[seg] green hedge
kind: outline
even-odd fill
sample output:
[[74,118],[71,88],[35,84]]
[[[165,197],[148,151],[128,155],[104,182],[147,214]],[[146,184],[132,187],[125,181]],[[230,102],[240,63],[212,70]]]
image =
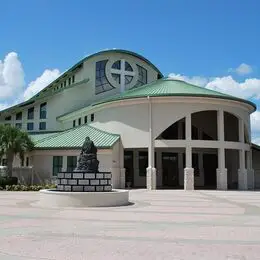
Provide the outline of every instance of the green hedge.
[[0,187],[5,188],[6,188],[7,185],[17,185],[18,183],[18,179],[17,177],[13,177],[1,176],[0,179]]
[[30,185],[32,186],[24,185],[6,185],[6,190],[9,191],[38,191],[42,189],[55,189],[56,187],[56,185]]

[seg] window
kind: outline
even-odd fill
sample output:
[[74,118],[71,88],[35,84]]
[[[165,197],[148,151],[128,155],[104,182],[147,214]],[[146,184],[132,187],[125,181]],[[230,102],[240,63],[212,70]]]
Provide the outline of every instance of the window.
[[72,83],[76,82],[75,81],[75,75],[73,75],[72,78]]
[[98,94],[108,91],[114,88],[109,82],[105,74],[105,68],[108,60],[101,60],[103,61],[98,61],[96,64],[96,74],[95,89],[95,93]]
[[76,168],[77,164],[77,156],[67,156],[67,170],[68,172],[72,171]]
[[81,125],[81,118],[79,118],[78,121],[78,125]]
[[138,158],[139,160],[139,176],[146,176],[146,169],[148,166],[148,152],[141,152],[140,150]]
[[88,116],[85,116],[84,119],[84,123],[86,124],[88,120]]
[[133,75],[132,73],[128,73],[128,75],[126,72],[133,72],[133,68],[131,66],[127,61],[123,62],[120,61],[122,60],[117,60],[119,61],[114,62],[112,66],[113,72],[112,74],[111,74],[114,80],[119,84],[121,83],[121,72],[122,74],[121,68],[125,71],[124,79],[124,85],[130,84],[133,79]]
[[16,114],[16,120],[22,120],[22,112],[20,112]]
[[15,126],[16,128],[21,129],[22,127],[22,123],[16,123]]
[[63,88],[63,83],[61,83],[61,88]]
[[27,130],[30,131],[34,129],[34,123],[32,122],[28,123],[27,124]]
[[40,119],[46,119],[47,113],[47,103],[46,102],[40,105]]
[[73,127],[77,126],[76,125],[76,120],[73,120]]
[[39,125],[39,130],[46,130],[46,122],[40,122]]
[[29,157],[26,157],[26,167],[30,166],[29,165]]
[[7,166],[7,159],[2,159],[2,166]]
[[28,114],[27,119],[30,120],[34,119],[34,107],[28,109]]
[[7,121],[10,121],[11,120],[11,116],[9,116],[5,117],[6,122]]
[[64,87],[66,87],[66,79],[64,82]]
[[135,87],[142,86],[142,85],[147,84],[147,70],[144,68],[138,65],[137,64],[138,72],[138,79],[136,84]]
[[94,114],[91,114],[91,122],[95,121],[94,120]]
[[57,173],[60,172],[61,172],[62,168],[63,161],[63,157],[61,156],[53,156],[53,176],[57,176]]
[[70,86],[71,84],[71,78],[69,78],[68,83]]

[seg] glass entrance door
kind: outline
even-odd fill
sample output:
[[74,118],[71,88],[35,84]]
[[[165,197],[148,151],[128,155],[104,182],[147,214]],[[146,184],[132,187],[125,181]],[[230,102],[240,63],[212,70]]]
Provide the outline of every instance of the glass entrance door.
[[124,151],[124,161],[125,175],[126,187],[133,187],[134,181],[134,175],[133,158],[133,151]]
[[177,186],[179,185],[178,166],[178,153],[164,152],[162,154],[162,167],[163,173],[162,171],[163,182],[163,186],[168,187],[172,187]]

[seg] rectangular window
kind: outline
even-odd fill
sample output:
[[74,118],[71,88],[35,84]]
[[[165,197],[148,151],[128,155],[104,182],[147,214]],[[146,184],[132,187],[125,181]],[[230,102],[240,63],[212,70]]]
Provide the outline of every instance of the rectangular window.
[[94,120],[94,114],[91,114],[91,122],[95,121]]
[[78,125],[81,125],[81,118],[79,118],[78,121]]
[[73,75],[72,78],[72,83],[76,82],[75,81],[75,75]]
[[86,124],[88,120],[88,117],[86,115],[84,118],[84,123]]
[[40,122],[39,125],[39,130],[46,130],[46,122]]
[[63,83],[61,83],[61,88],[63,88]]
[[63,157],[61,156],[53,156],[53,176],[57,176],[58,172],[61,172],[62,168],[63,161]]
[[20,112],[16,114],[16,120],[22,120],[22,112]]
[[76,168],[77,164],[77,156],[67,156],[67,171],[70,172],[74,170]]
[[71,84],[71,78],[69,78],[68,83],[70,86]]
[[46,119],[47,115],[47,103],[46,102],[40,105],[40,119]]
[[30,131],[34,129],[34,123],[32,122],[28,123],[27,124],[27,130]]
[[29,164],[29,157],[26,157],[26,165],[28,168]]
[[34,107],[28,109],[28,114],[27,119],[30,120],[34,119]]
[[5,117],[6,122],[7,121],[10,121],[11,120],[11,116],[9,116]]
[[76,120],[73,120],[73,127],[77,126],[76,125]]
[[64,82],[64,87],[66,87],[66,79]]
[[16,123],[15,126],[16,128],[21,129],[22,127],[22,123]]

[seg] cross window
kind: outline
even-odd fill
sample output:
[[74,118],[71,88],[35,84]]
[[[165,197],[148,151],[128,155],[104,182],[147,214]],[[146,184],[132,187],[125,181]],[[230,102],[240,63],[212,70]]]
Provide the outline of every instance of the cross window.
[[128,83],[129,85],[133,79],[135,75],[135,74],[132,67],[128,62],[123,59],[122,60],[118,60],[115,62],[113,64],[111,68],[111,74],[113,78],[120,86],[121,91],[122,93],[125,89],[125,87]]

